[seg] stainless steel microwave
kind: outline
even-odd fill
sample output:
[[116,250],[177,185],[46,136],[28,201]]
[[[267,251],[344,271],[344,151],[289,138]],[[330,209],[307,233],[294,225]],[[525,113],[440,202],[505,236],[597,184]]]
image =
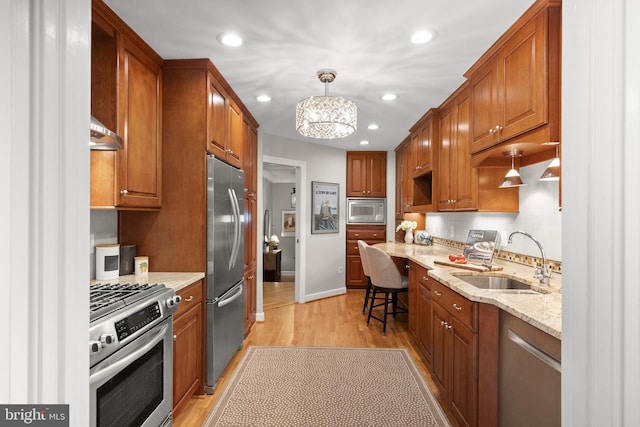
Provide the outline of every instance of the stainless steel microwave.
[[347,224],[386,224],[386,198],[347,198]]

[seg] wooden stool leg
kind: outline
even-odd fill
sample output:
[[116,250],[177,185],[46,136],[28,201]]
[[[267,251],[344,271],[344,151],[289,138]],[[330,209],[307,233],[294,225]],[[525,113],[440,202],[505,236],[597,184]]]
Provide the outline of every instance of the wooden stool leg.
[[396,318],[397,310],[397,292],[393,292],[392,298],[393,304],[393,316],[394,320]]
[[367,278],[367,284],[366,286],[365,297],[362,312],[364,314],[366,309],[369,298],[371,291],[371,282],[369,278]]
[[385,302],[384,307],[383,326],[383,335],[386,335],[386,329],[388,310],[388,305],[390,301],[389,298],[390,291],[385,291]]
[[373,293],[370,301],[369,310],[367,321],[367,325],[369,325],[372,314],[372,311],[375,299],[376,299],[377,290],[374,286],[373,289]]

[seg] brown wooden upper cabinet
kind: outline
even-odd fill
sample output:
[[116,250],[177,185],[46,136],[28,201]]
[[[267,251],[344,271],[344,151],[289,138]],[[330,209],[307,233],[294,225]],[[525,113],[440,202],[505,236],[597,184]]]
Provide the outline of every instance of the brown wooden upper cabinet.
[[421,175],[430,171],[433,169],[434,151],[437,134],[433,120],[437,115],[437,109],[432,108],[410,129],[411,147],[411,174],[413,177]]
[[386,152],[382,151],[349,151],[347,154],[347,192],[346,197],[377,197],[382,198],[386,197]]
[[93,1],[92,39],[92,74],[91,78],[92,98],[92,114],[109,128],[114,129],[123,139],[123,148],[117,151],[91,151],[91,208],[147,209],[161,207],[162,167],[162,120],[162,106],[161,91],[162,83],[161,58],[101,1]]
[[497,52],[490,50],[478,61],[466,75],[469,79],[471,94],[471,129],[472,135],[470,149],[473,154],[543,125],[549,123],[549,59],[548,55],[549,31],[548,13],[545,9],[533,19],[521,26],[513,34],[506,33],[508,38]]
[[470,108],[469,92],[465,83],[459,90],[454,93],[448,102],[441,107],[440,116],[439,183],[440,181],[439,192],[438,211],[478,210],[478,170],[471,167],[471,156],[469,150],[469,130]]
[[213,74],[209,72],[208,78],[207,125],[207,151],[224,161],[238,168],[242,168],[242,155],[244,136],[244,130],[242,112],[235,102],[231,99]]

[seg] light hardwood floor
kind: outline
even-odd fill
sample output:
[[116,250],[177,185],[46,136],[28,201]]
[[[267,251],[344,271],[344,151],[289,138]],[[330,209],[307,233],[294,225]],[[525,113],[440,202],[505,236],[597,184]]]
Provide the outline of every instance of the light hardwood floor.
[[[245,340],[243,349],[237,353],[221,376],[215,393],[211,395],[194,396],[182,412],[173,419],[174,427],[200,427],[225,387],[230,377],[249,346],[320,346],[390,348],[407,348],[436,397],[440,397],[415,344],[407,329],[407,315],[398,315],[397,319],[389,318],[387,325],[387,336],[382,336],[381,323],[372,319],[371,324],[366,326],[366,317],[362,312],[364,292],[360,290],[350,290],[346,294],[302,304],[291,304],[271,309],[265,311],[265,321],[256,323]],[[452,424],[456,425],[451,415],[447,414]]]
[[263,310],[266,312],[270,310],[295,303],[295,276],[282,276],[282,281],[278,282],[263,282]]

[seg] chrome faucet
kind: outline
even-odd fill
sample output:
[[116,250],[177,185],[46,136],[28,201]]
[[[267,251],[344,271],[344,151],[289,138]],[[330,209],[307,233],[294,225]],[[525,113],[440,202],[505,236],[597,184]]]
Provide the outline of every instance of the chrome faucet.
[[535,242],[539,249],[541,253],[542,263],[542,268],[540,269],[534,266],[534,275],[533,277],[540,280],[540,286],[545,286],[545,287],[549,285],[549,280],[552,276],[551,272],[548,268],[546,262],[546,257],[545,252],[542,246],[538,240],[529,233],[524,231],[514,231],[509,235],[508,240],[508,244],[512,244],[512,238],[514,234],[520,234],[524,235],[528,237]]

